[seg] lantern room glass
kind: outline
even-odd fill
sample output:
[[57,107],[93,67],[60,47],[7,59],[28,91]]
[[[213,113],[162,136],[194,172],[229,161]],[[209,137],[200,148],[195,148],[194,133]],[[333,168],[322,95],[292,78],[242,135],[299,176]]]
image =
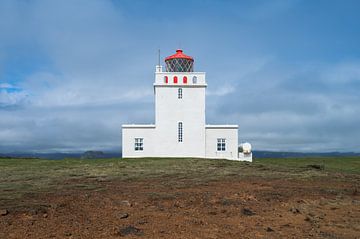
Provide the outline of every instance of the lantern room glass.
[[166,71],[169,72],[192,72],[194,71],[193,66],[193,60],[181,58],[175,58],[173,59],[169,59],[165,61],[166,63]]

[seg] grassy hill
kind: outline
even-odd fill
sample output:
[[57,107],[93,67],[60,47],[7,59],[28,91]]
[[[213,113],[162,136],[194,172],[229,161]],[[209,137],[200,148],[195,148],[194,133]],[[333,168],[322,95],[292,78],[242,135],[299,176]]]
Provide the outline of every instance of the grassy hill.
[[360,174],[360,157],[322,157],[318,158],[269,158],[256,160],[252,163],[222,160],[178,158],[161,158],[123,159],[119,158],[87,160],[75,159],[55,160],[33,159],[0,159],[0,205],[29,193],[38,193],[71,188],[78,189],[89,189],[96,190],[100,188],[97,182],[111,179],[126,180],[139,180],[161,178],[174,180],[183,179],[199,182],[211,181],[223,179],[239,179],[249,177],[276,178],[303,178],[327,176],[331,174]]

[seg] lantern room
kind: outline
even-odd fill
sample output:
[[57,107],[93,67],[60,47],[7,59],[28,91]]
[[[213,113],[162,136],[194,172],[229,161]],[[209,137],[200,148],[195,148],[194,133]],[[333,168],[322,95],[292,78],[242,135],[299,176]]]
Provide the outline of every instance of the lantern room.
[[166,71],[169,72],[192,72],[194,71],[193,66],[194,60],[192,57],[185,55],[181,49],[178,49],[174,55],[169,56],[165,58],[166,67]]

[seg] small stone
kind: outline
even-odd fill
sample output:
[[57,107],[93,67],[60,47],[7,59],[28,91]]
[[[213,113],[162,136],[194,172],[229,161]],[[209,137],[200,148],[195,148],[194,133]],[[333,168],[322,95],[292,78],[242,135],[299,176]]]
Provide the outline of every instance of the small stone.
[[116,233],[117,235],[124,236],[131,235],[142,236],[143,234],[142,230],[131,225],[128,226],[123,228],[119,228]]
[[295,214],[301,213],[299,212],[301,211],[297,208],[294,207],[290,209],[291,212]]
[[308,168],[319,170],[324,170],[325,168],[325,166],[323,165],[318,165],[314,164],[312,165],[307,165]]
[[44,215],[43,213],[43,218],[47,218],[48,216],[48,214],[46,212]]
[[126,200],[125,200],[121,201],[121,203],[122,205],[131,207],[132,206],[130,202]]
[[307,216],[305,217],[305,221],[311,221],[312,220],[311,217]]
[[119,216],[120,219],[125,219],[129,217],[129,214],[127,213],[123,213],[119,214]]
[[243,208],[242,213],[247,216],[251,216],[255,215],[255,211],[254,213],[251,209],[245,208]]
[[0,215],[3,216],[5,216],[9,213],[7,209],[1,209],[0,211]]
[[147,224],[149,222],[145,219],[142,219],[138,221],[138,224],[141,225]]
[[274,231],[271,227],[267,227],[266,231],[269,232],[273,232]]

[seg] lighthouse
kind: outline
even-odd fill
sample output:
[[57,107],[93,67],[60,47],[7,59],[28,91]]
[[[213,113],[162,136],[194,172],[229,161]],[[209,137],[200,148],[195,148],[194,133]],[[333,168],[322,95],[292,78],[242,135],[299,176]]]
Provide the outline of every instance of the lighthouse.
[[124,158],[157,157],[187,157],[224,159],[252,161],[252,156],[251,151],[246,153],[242,152],[239,153],[238,136],[238,125],[210,125],[206,124],[205,106],[206,101],[206,97],[205,93],[207,85],[205,72],[200,72],[194,71],[194,58],[183,53],[182,49],[177,49],[176,53],[165,58],[165,70],[160,64],[156,66],[154,86],[155,108],[155,124],[128,124],[122,125],[122,153]]

